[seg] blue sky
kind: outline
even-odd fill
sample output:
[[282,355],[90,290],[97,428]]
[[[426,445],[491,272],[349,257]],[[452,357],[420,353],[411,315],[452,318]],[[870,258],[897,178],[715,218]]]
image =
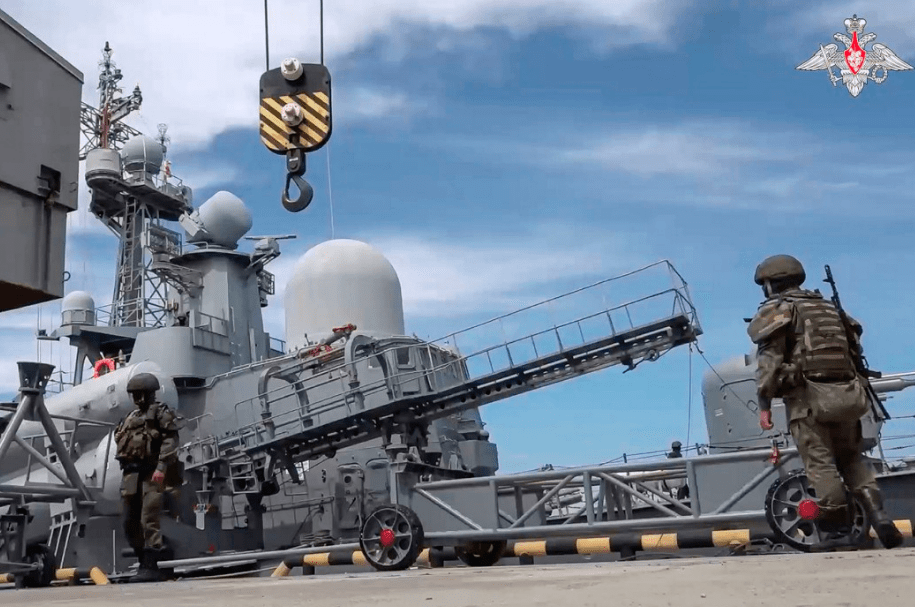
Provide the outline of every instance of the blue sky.
[[[160,121],[170,124],[172,171],[194,187],[196,205],[223,188],[241,197],[254,212],[254,233],[297,233],[273,268],[281,282],[307,248],[330,237],[363,239],[391,259],[402,280],[408,331],[433,339],[529,302],[667,258],[688,281],[704,331],[699,346],[713,364],[751,350],[742,318],[752,315],[762,296],[752,277],[756,264],[771,253],[792,253],[806,264],[811,286],[821,286],[823,263],[831,264],[848,310],[865,324],[865,349],[872,367],[888,372],[914,370],[911,268],[915,259],[911,244],[915,72],[891,72],[884,84],[868,83],[856,99],[824,74],[793,69],[844,29],[843,21],[856,12],[902,60],[915,65],[915,8],[886,0],[856,3],[720,2],[588,1],[565,6],[545,1],[357,2],[325,7],[327,64],[333,76],[334,132],[329,146],[309,157],[307,177],[317,192],[308,210],[292,216],[279,203],[284,174],[282,158],[265,150],[257,135],[257,83],[264,66],[262,4],[222,1],[220,11],[160,2],[155,11],[109,2],[85,2],[80,12],[54,21],[61,2],[42,2],[42,11],[16,0],[3,8],[85,72],[84,99],[94,104],[100,48],[110,40],[127,92],[139,80],[144,107],[127,122],[153,136]],[[666,449],[672,440],[685,441],[691,408],[690,442],[706,441],[700,386],[706,363],[693,352],[690,394],[690,351],[684,347],[624,375],[614,368],[489,406],[482,413],[501,452],[502,472],[610,460],[622,454]],[[91,290],[100,304],[110,299],[116,241],[81,209],[71,219],[68,261],[73,287]],[[317,2],[271,2],[271,68],[287,55],[318,61]],[[15,385],[14,361],[36,355],[31,339],[40,312],[33,308],[3,318],[1,357]],[[282,293],[266,308],[270,332],[282,336]],[[915,415],[915,397],[902,393],[887,404],[892,414]],[[41,306],[41,327],[52,328],[60,312],[57,302]],[[915,434],[915,423],[891,422],[886,435]],[[58,358],[57,346],[44,345],[42,359]]]

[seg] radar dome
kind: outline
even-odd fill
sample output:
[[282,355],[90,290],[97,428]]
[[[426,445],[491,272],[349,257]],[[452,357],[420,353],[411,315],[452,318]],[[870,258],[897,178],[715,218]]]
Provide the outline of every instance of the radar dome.
[[383,255],[368,244],[356,240],[339,239],[325,242],[310,249],[299,259],[287,284],[284,298],[286,338],[289,349],[315,343],[332,334],[332,329],[350,323],[356,325],[358,332],[380,337],[404,335],[404,320],[401,285],[395,269]]
[[164,158],[164,151],[162,146],[158,141],[143,135],[138,135],[128,140],[121,151],[124,167],[128,171],[138,171],[143,170],[148,173],[154,175],[159,172]]
[[253,226],[252,215],[242,200],[236,196],[226,191],[218,191],[197,209],[197,216],[209,236],[208,240],[217,245],[229,248],[235,248],[238,242]]
[[68,325],[83,324],[90,325],[95,325],[95,303],[93,298],[88,292],[82,291],[74,291],[65,296],[61,303],[61,325]]

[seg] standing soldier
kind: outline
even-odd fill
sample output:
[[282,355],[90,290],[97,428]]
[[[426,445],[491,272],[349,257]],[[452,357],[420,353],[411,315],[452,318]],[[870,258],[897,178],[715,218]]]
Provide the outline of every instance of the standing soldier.
[[781,397],[784,401],[789,428],[818,501],[818,526],[827,534],[821,549],[849,546],[852,514],[848,504],[846,487],[860,497],[881,542],[887,549],[899,546],[904,539],[885,512],[873,470],[863,461],[861,417],[867,412],[869,404],[862,378],[858,375],[853,357],[861,355],[861,325],[849,317],[847,329],[836,307],[818,292],[800,288],[806,278],[805,270],[797,259],[787,254],[766,258],[756,269],[755,282],[762,287],[766,297],[748,327],[749,336],[758,347],[756,379],[760,412],[760,425],[765,430],[771,429],[771,399]]
[[127,539],[138,558],[140,566],[132,581],[159,581],[158,561],[164,556],[165,548],[160,526],[166,472],[177,463],[178,434],[177,417],[169,407],[155,400],[155,394],[160,386],[155,376],[149,373],[139,373],[129,380],[126,388],[136,406],[120,423],[115,432],[118,460],[123,471],[121,491]]

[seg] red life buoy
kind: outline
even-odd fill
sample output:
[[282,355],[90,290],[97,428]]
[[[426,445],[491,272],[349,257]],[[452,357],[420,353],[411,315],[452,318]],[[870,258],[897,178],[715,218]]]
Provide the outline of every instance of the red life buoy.
[[[115,363],[113,359],[107,358],[103,358],[96,362],[94,366],[94,371],[93,378],[97,378],[101,375],[106,374],[115,370]],[[107,367],[108,370],[101,374],[102,367]]]

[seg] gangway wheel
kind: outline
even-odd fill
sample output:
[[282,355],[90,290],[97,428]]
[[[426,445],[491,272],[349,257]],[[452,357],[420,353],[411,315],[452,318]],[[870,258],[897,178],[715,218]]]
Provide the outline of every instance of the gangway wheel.
[[422,548],[424,536],[423,527],[417,515],[410,509],[404,506],[390,504],[376,508],[363,522],[359,543],[365,558],[373,568],[382,571],[394,571],[405,570],[414,564]]
[[507,541],[481,541],[477,542],[472,542],[456,548],[456,556],[465,564],[470,567],[480,567],[491,566],[497,563],[502,557],[507,546]]
[[25,587],[37,588],[35,587],[49,587],[55,577],[56,560],[52,552],[48,546],[41,544],[32,544],[27,546],[26,551],[26,562],[31,563],[37,563],[39,568],[30,572],[23,577],[22,585]]
[[[776,536],[776,540],[804,552],[810,552],[814,547],[825,539],[825,535],[813,520],[804,519],[799,512],[802,502],[816,499],[815,492],[809,485],[806,473],[802,469],[793,471],[783,478],[776,480],[768,491],[765,500],[765,513],[767,522]],[[862,504],[857,496],[849,494],[849,504],[854,511],[851,538],[853,543],[858,546],[867,539],[870,528],[870,521]]]

